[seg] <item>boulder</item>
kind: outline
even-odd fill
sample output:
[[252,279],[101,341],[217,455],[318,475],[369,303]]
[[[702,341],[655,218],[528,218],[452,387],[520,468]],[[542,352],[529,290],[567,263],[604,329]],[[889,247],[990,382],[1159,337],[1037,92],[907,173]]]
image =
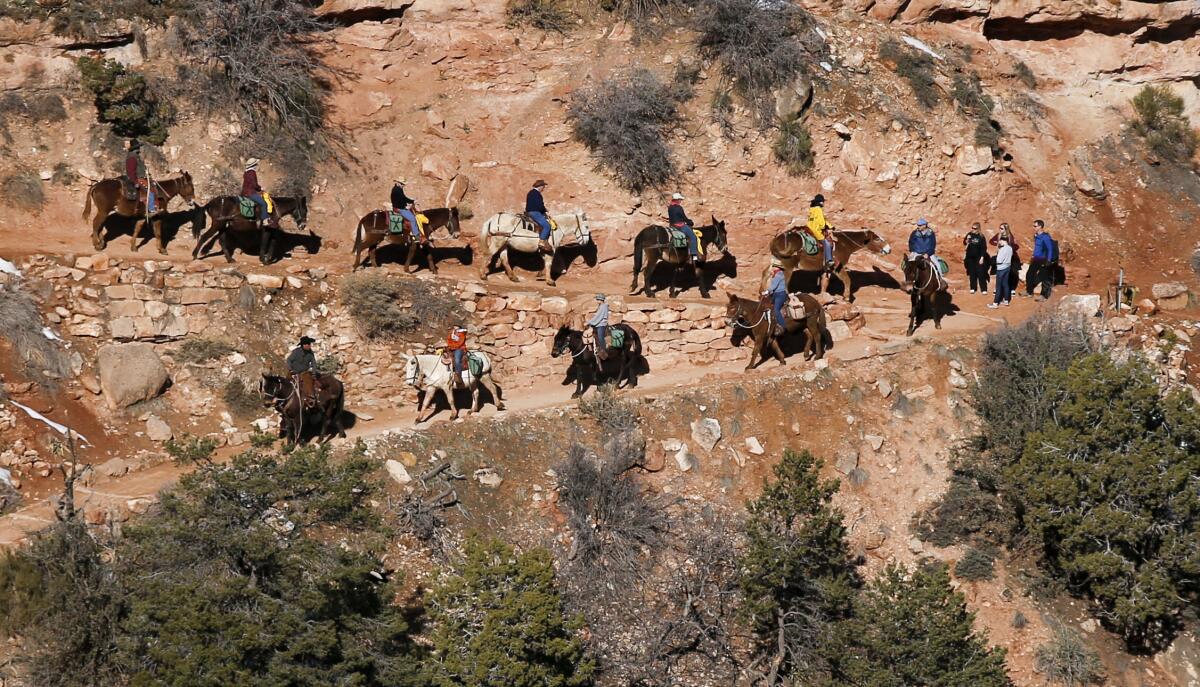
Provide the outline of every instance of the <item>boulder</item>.
[[157,416],[151,415],[146,419],[146,435],[150,440],[158,442],[165,442],[173,437],[173,432],[170,426],[163,420]]
[[457,174],[461,163],[458,157],[450,153],[425,156],[422,161],[422,174],[439,180],[446,181],[453,179]]
[[848,475],[858,467],[859,459],[859,455],[857,451],[851,450],[847,450],[838,454],[834,467],[839,472],[843,474]]
[[1104,199],[1107,194],[1103,180],[1093,167],[1089,153],[1086,148],[1077,148],[1071,155],[1069,159],[1069,168],[1077,189],[1085,195],[1100,200]]
[[794,120],[804,113],[812,100],[813,92],[813,83],[802,75],[794,79],[792,83],[780,88],[775,91],[775,113],[780,121],[787,122]]
[[250,274],[246,276],[246,282],[251,285],[271,289],[281,289],[284,285],[284,281],[283,277],[265,274]]
[[1094,317],[1101,309],[1101,300],[1099,294],[1070,294],[1062,298],[1057,306],[1060,313],[1066,314],[1071,316],[1087,318]]
[[508,295],[507,308],[516,311],[538,311],[542,306],[542,299],[541,295],[535,292],[515,292]]
[[99,473],[105,476],[112,477],[120,477],[126,474],[129,470],[129,465],[127,461],[119,457],[115,457],[95,467]]
[[405,466],[402,462],[392,459],[388,459],[385,463],[385,467],[390,477],[396,482],[400,484],[406,484],[411,482],[411,478]]
[[1156,299],[1171,298],[1186,294],[1188,290],[1186,285],[1180,282],[1170,282],[1166,283],[1157,283],[1152,286],[1152,294]]
[[833,341],[838,342],[851,338],[854,335],[846,321],[835,320],[828,322],[827,329]]
[[122,343],[103,346],[98,350],[97,363],[101,386],[109,404],[113,409],[122,408],[157,397],[169,384],[169,376],[166,368],[152,346],[145,343]]
[[691,423],[691,432],[693,440],[707,451],[711,451],[716,444],[721,439],[722,433],[721,426],[718,420],[711,418],[702,418]]
[[744,442],[746,447],[747,451],[753,455],[762,455],[765,453],[765,449],[757,438],[752,436],[746,438]]
[[483,486],[490,488],[497,488],[503,483],[503,479],[493,468],[482,468],[474,471],[474,478]]
[[880,173],[875,177],[875,181],[887,188],[891,188],[895,187],[899,179],[900,175],[899,165],[895,162],[889,162],[884,167]]
[[984,173],[991,169],[993,161],[992,150],[986,146],[977,146],[965,145],[958,152],[958,170],[965,175],[974,175]]

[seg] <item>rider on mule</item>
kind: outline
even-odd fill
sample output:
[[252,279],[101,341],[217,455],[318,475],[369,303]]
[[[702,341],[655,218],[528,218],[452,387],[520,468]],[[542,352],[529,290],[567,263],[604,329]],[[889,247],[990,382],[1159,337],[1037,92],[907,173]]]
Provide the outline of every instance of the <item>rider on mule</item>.
[[137,202],[140,188],[144,185],[146,177],[145,165],[140,152],[140,143],[135,139],[129,139],[126,144],[127,154],[125,160],[125,175],[122,180],[127,199]]
[[302,336],[297,347],[293,349],[286,359],[286,365],[305,407],[310,407],[317,402],[321,379],[315,355],[312,350],[312,345],[316,341],[309,336]]
[[917,221],[917,227],[911,234],[909,240],[909,253],[927,256],[938,276],[942,276],[940,261],[936,254],[936,235],[929,225],[926,219],[922,218]]
[[595,299],[599,303],[593,316],[586,322],[586,326],[592,327],[594,332],[596,357],[601,361],[606,360],[608,356],[607,351],[608,347],[606,337],[609,326],[609,307],[604,294],[596,294]]
[[685,198],[681,193],[675,192],[672,196],[668,208],[668,221],[671,227],[680,232],[687,238],[690,264],[702,260],[699,250],[698,238],[693,228],[694,224],[687,216],[681,203]]
[[393,212],[400,214],[410,225],[414,239],[419,242],[427,241],[423,235],[416,216],[416,201],[408,197],[404,190],[405,180],[399,177],[394,180],[394,185],[391,191],[391,203]]
[[823,207],[825,200],[823,194],[818,194],[811,199],[806,226],[808,230],[812,235],[823,247],[826,269],[832,268],[834,264],[833,256],[834,242],[832,235],[833,228],[828,225],[825,217]]
[[544,180],[538,179],[534,183],[526,198],[525,213],[539,228],[540,250],[548,254],[553,252],[549,242],[552,231],[552,227],[548,218],[549,214],[545,205],[542,190],[548,185]]
[[253,201],[258,208],[257,219],[270,228],[278,228],[278,222],[269,211],[268,205],[263,195],[263,190],[258,181],[257,170],[260,161],[256,158],[249,158],[246,163],[242,184],[241,195]]
[[774,321],[772,329],[774,336],[781,336],[785,333],[783,307],[787,301],[788,295],[784,269],[779,266],[773,266],[770,281],[766,291],[761,295],[771,300]]
[[467,330],[460,326],[455,326],[447,337],[447,349],[451,354],[452,360],[453,383],[455,388],[464,389],[466,385],[463,380],[462,373],[465,368],[467,352]]

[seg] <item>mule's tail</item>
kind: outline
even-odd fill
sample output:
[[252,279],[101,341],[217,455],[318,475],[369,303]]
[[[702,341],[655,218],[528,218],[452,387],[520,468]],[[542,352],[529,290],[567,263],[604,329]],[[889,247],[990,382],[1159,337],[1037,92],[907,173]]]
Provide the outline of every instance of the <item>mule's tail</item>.
[[83,209],[81,217],[84,219],[88,218],[91,212],[92,206],[92,196],[97,184],[93,183],[88,189],[85,195],[85,205]]
[[487,219],[482,226],[479,233],[479,238],[480,252],[486,257],[491,257],[489,253],[490,238],[495,228],[494,223],[498,225],[499,219],[499,214]]
[[643,254],[644,250],[639,240],[635,239],[633,255],[633,266],[632,270],[633,274],[633,287],[634,285],[636,288],[638,276],[641,273],[644,259]]
[[355,234],[354,251],[356,258],[355,268],[357,265],[357,258],[361,250],[362,244],[362,238],[364,230],[363,221],[365,220],[361,219],[357,225]]

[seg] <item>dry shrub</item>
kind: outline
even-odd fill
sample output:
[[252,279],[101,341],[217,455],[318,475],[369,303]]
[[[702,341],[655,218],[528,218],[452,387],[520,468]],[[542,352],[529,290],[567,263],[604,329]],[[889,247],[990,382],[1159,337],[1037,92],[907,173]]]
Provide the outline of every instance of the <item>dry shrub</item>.
[[434,282],[416,279],[405,279],[375,271],[366,271],[346,276],[341,287],[341,299],[350,311],[361,333],[368,338],[379,339],[407,336],[429,340],[440,339],[451,326],[462,324],[466,317],[459,300],[453,291]]
[[984,581],[993,579],[995,575],[994,565],[995,559],[995,551],[989,548],[977,548],[971,547],[965,552],[962,559],[957,562],[954,569],[955,577],[970,581]]
[[40,379],[47,376],[54,378],[66,378],[71,372],[71,367],[67,354],[59,342],[48,338],[44,333],[44,324],[39,309],[27,293],[10,284],[0,286],[0,337],[7,339],[22,362],[27,373]]
[[560,0],[509,0],[506,6],[507,25],[512,28],[523,27],[529,27],[544,31],[566,32],[572,25],[573,17]]
[[251,417],[263,412],[263,403],[256,390],[239,378],[231,378],[226,383],[222,392],[222,398],[230,412],[234,415],[242,418]]
[[204,338],[190,338],[185,340],[175,354],[175,360],[185,363],[200,364],[228,355],[235,350],[234,346],[227,342]]
[[619,396],[615,384],[603,384],[593,395],[582,397],[579,401],[580,412],[594,419],[607,435],[612,436],[636,430],[638,416],[636,403]]
[[39,212],[44,206],[46,200],[42,181],[37,171],[25,168],[11,172],[0,181],[0,193],[7,205],[31,212]]
[[1036,667],[1049,680],[1065,687],[1083,687],[1103,684],[1105,680],[1103,666],[1096,652],[1088,647],[1077,634],[1063,627],[1055,627],[1055,638],[1049,642],[1038,647],[1036,653]]
[[806,125],[797,119],[781,123],[776,139],[773,144],[772,150],[777,161],[784,165],[790,175],[797,176],[806,174],[812,170],[815,160],[815,155],[812,148],[812,140]]
[[935,66],[931,57],[926,53],[909,48],[894,39],[887,39],[879,45],[879,56],[881,60],[893,63],[895,72],[908,82],[919,103],[926,109],[931,109],[941,100],[934,78]]
[[598,159],[600,166],[608,170],[622,187],[635,193],[654,188],[660,188],[676,177],[676,166],[666,139],[669,131],[679,120],[676,95],[649,70],[638,68],[608,78],[595,85],[580,88],[573,94],[568,114],[575,138],[583,143]]
[[1037,81],[1035,76],[1029,66],[1024,61],[1017,61],[1014,65],[1014,73],[1018,81],[1031,90],[1035,90],[1037,86]]
[[1148,148],[1156,155],[1168,161],[1184,161],[1191,158],[1200,144],[1200,138],[1184,113],[1184,100],[1165,85],[1146,85],[1132,100],[1135,117],[1132,123],[1133,131],[1143,138]]
[[80,176],[70,165],[65,162],[57,162],[53,168],[51,182],[57,185],[69,187],[80,181]]
[[787,0],[703,0],[696,15],[696,29],[699,34],[698,47],[705,58],[717,61],[724,77],[741,96],[753,100],[790,81],[803,70],[808,56],[820,53],[820,43],[814,33],[811,15]]

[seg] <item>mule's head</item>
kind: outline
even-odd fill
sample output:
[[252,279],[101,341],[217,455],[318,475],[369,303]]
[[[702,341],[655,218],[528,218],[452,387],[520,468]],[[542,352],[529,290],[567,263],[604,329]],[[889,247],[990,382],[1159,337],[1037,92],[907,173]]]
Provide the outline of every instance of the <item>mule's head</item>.
[[190,173],[184,170],[180,170],[179,183],[179,188],[178,193],[182,199],[196,207],[194,183]]
[[886,255],[890,254],[891,250],[890,244],[884,239],[873,231],[869,230],[867,231],[868,240],[866,244],[867,248],[879,254]]
[[723,253],[728,251],[728,245],[726,223],[717,219],[715,215],[711,215],[712,225],[714,229],[714,246]]
[[307,228],[308,209],[307,202],[307,196],[301,194],[296,200],[296,207],[292,214],[298,228],[303,229]]
[[570,344],[572,336],[572,330],[566,326],[561,326],[554,336],[551,351],[551,356],[556,358],[562,355],[568,348]]
[[726,309],[725,318],[727,326],[741,325],[745,327],[744,314],[744,301],[732,293],[728,293],[728,301]]
[[263,373],[261,376],[259,384],[259,393],[264,406],[269,407],[273,405],[275,401],[281,400],[284,396],[283,389],[282,390],[284,380],[280,377]]
[[452,238],[458,238],[461,233],[461,228],[459,210],[457,206],[448,208],[448,213],[447,228],[449,233]]
[[587,244],[592,242],[590,228],[586,212],[578,211],[574,215],[577,222],[577,229],[578,239],[580,244]]
[[421,380],[421,373],[417,358],[407,353],[403,355],[404,361],[404,379],[406,383],[414,387],[418,386]]
[[902,264],[904,276],[904,282],[902,287],[905,292],[911,293],[915,285],[919,280],[923,269],[927,268],[932,269],[928,262],[928,258],[922,254],[914,253],[910,253],[906,255]]

